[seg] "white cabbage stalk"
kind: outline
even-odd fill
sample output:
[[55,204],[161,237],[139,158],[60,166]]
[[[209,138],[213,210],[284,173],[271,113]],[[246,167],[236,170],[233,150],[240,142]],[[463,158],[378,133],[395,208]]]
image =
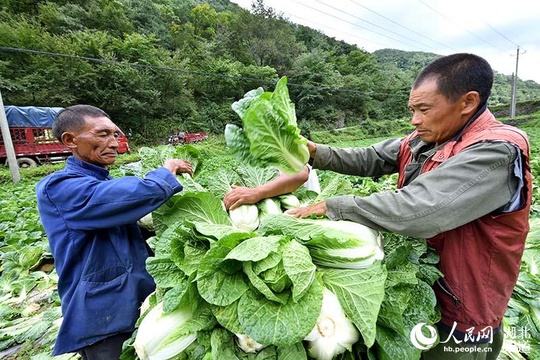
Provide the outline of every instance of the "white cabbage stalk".
[[[364,225],[350,221],[314,220],[307,220],[314,224],[320,224],[329,230],[331,236],[332,229],[343,234],[349,241],[345,241],[341,244],[337,241],[325,241],[324,245],[318,244],[312,247],[310,242],[306,243],[314,260],[317,265],[347,269],[360,269],[368,267],[376,261],[384,259],[384,251],[382,243],[382,238],[379,232]],[[358,240],[355,245],[353,238]]]
[[144,317],[138,329],[134,343],[134,347],[138,356],[142,360],[166,360],[174,357],[186,349],[192,342],[196,340],[196,334],[178,335],[174,332],[179,331],[185,323],[191,319],[192,314],[184,309],[180,309],[167,314],[163,313],[163,302],[160,302]]
[[229,217],[233,225],[238,228],[243,230],[252,231],[256,229],[259,225],[259,213],[258,209],[256,205],[243,204],[233,210],[229,210]]
[[536,276],[538,275],[540,270],[537,265],[534,261],[531,261],[530,265],[529,266],[529,270],[530,274]]
[[376,244],[371,244],[354,248],[329,249],[324,249],[324,253],[330,258],[327,259],[319,258],[317,260],[318,265],[348,269],[360,269],[368,267],[373,264],[376,260],[380,260],[384,259],[384,253],[381,236],[378,234],[376,240]]
[[351,321],[346,316],[342,308],[336,295],[324,287],[323,292],[323,297],[321,313],[314,328],[304,339],[307,343],[308,356],[318,360],[330,360],[338,355],[351,350],[353,344],[359,340],[359,332]]
[[254,340],[248,336],[243,334],[235,334],[237,338],[236,341],[237,344],[244,352],[249,353],[255,353],[261,350],[266,346],[259,343]]
[[146,311],[149,310],[151,305],[150,302],[151,297],[155,294],[155,291],[153,292],[147,296],[141,305],[140,310],[140,316],[143,316]]
[[384,259],[384,252],[381,234],[376,230],[355,222],[344,220],[337,221],[322,219],[301,219],[284,214],[265,218],[258,229],[262,233],[278,233],[298,239],[308,248],[314,264],[320,266],[347,269],[359,269],[368,267],[376,261]]
[[288,195],[283,195],[279,197],[282,206],[286,209],[291,209],[300,207],[300,203],[299,198],[292,194],[286,194]]
[[143,228],[144,228],[150,231],[154,231],[154,226],[153,221],[152,212],[149,213],[138,220],[138,225]]

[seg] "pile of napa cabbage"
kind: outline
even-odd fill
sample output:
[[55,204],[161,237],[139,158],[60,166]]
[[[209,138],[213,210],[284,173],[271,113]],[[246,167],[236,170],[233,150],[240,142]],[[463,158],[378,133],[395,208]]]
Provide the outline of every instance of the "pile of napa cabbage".
[[[189,185],[151,214],[155,235],[149,242],[156,255],[147,259],[146,268],[156,282],[158,288],[147,300],[133,336],[126,344],[122,359],[164,360],[169,359],[320,359],[419,359],[422,352],[409,341],[409,332],[418,323],[435,324],[440,318],[431,284],[441,275],[436,266],[439,257],[426,246],[426,241],[385,234],[384,242],[379,232],[356,223],[321,219],[297,219],[282,213],[287,208],[318,202],[328,197],[353,192],[350,183],[342,178],[327,181],[319,195],[301,188],[291,195],[266,200],[227,212],[221,200],[233,184],[255,188],[277,176],[275,168],[288,174],[300,171],[309,159],[307,144],[297,127],[293,104],[288,97],[285,78],[281,78],[273,93],[256,88],[232,106],[242,120],[242,128],[228,123],[225,132],[227,147],[245,164],[233,170],[222,170],[212,176],[212,181],[200,183],[193,179],[179,179],[182,183],[190,181]],[[152,164],[162,161],[164,150]]]
[[[157,291],[148,298],[148,307],[142,310],[136,332],[125,347],[122,359],[234,359],[253,358],[330,359],[342,356],[368,357],[375,359],[403,358],[418,359],[421,351],[412,346],[408,338],[409,330],[419,322],[434,324],[439,317],[431,284],[440,275],[436,269],[437,256],[426,248],[424,241],[384,234],[384,254],[382,246],[382,234],[357,224],[317,219],[298,219],[282,214],[264,214],[255,229],[247,230],[234,225],[222,202],[223,194],[227,187],[207,186],[201,191],[191,187],[172,198],[152,214],[156,235],[149,240],[156,255],[147,260],[147,269],[157,283]],[[328,182],[319,195],[301,188],[295,194],[300,204],[318,201],[323,197],[351,190],[344,180]],[[235,180],[232,174],[221,176],[231,181],[247,180],[246,171],[263,172],[245,167]],[[272,201],[283,210],[279,197]]]

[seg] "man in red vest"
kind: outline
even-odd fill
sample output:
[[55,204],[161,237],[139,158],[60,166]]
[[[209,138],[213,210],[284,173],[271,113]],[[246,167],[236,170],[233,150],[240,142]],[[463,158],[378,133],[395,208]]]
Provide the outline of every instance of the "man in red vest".
[[287,211],[294,216],[325,215],[334,220],[351,220],[379,230],[415,237],[426,238],[429,245],[438,251],[440,258],[439,267],[444,277],[435,283],[434,289],[441,312],[441,320],[437,325],[441,343],[423,354],[423,359],[485,359],[497,359],[503,342],[502,319],[519,273],[520,263],[529,227],[528,223],[532,192],[531,174],[529,164],[529,143],[525,134],[517,128],[497,122],[487,107],[493,81],[493,70],[484,59],[472,54],[459,53],[439,58],[424,68],[413,84],[408,103],[415,131],[405,138],[386,140],[369,147],[341,149],[308,142],[313,168],[360,176],[378,176],[398,172],[398,189],[363,197],[349,195],[330,198],[314,205]]

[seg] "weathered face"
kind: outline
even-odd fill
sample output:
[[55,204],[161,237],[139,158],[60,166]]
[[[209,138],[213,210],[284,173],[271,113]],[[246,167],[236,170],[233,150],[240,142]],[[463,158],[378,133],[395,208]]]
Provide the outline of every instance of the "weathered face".
[[119,129],[108,117],[87,117],[84,128],[73,134],[72,142],[74,146],[72,147],[73,155],[77,158],[95,165],[105,167],[114,164],[117,156]]
[[438,91],[437,82],[435,79],[427,79],[411,91],[408,105],[412,113],[412,119],[411,124],[415,127],[420,139],[429,143],[433,143],[440,144],[451,138],[459,132],[471,116],[470,109],[463,96],[453,102],[448,99]]

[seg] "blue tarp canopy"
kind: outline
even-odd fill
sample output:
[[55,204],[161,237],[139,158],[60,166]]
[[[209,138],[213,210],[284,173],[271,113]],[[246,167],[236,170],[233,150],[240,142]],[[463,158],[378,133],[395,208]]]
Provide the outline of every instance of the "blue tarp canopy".
[[8,124],[11,127],[51,127],[57,113],[63,109],[62,107],[44,107],[22,106],[4,106]]

